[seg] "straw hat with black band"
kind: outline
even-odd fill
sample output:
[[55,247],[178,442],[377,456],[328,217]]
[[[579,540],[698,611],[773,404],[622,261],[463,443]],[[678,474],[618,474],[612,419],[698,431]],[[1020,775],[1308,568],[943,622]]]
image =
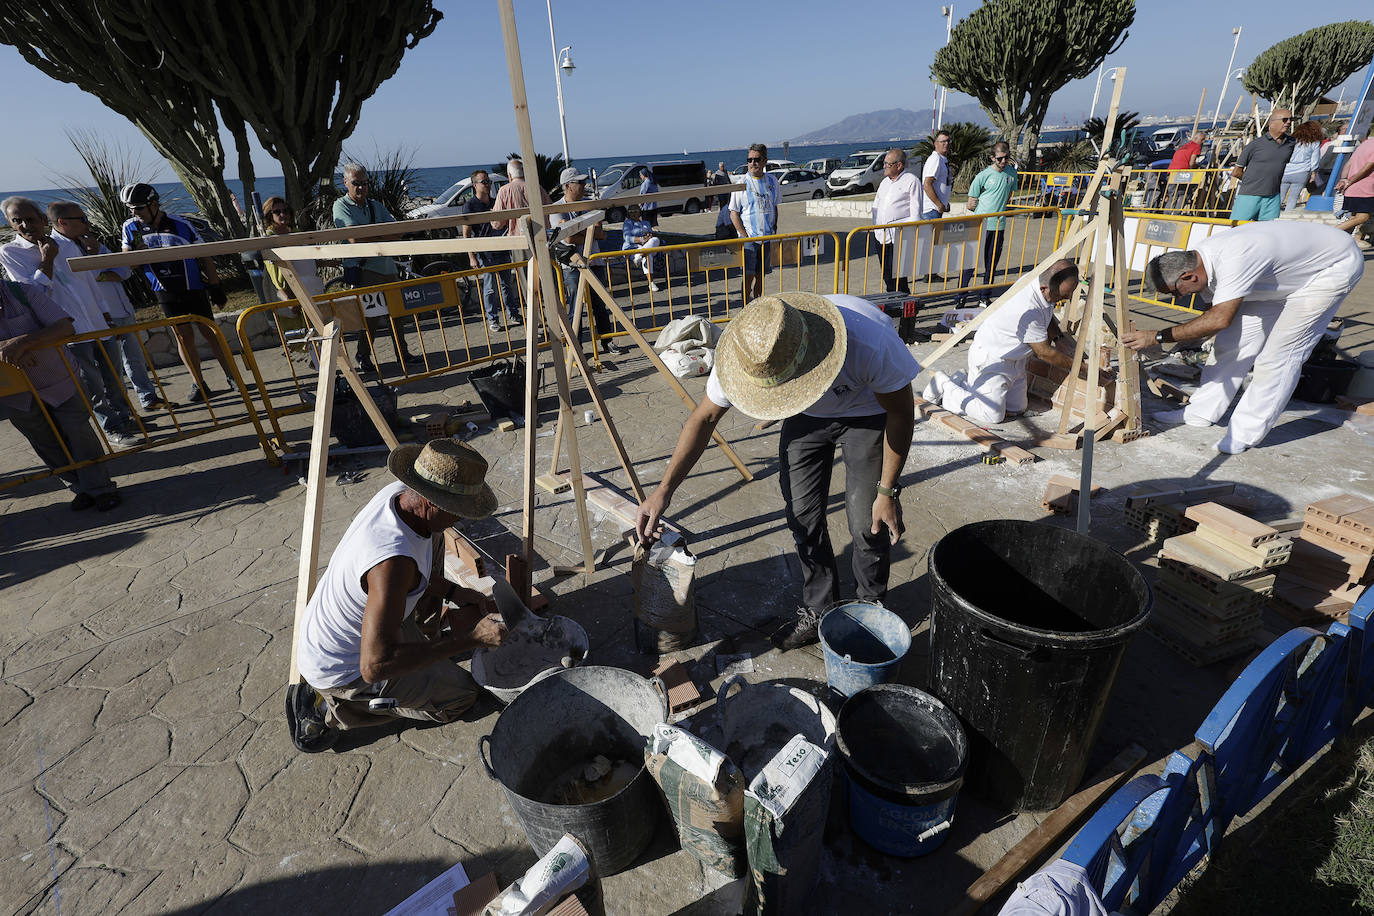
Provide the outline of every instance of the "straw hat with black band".
[[480,453],[468,444],[442,437],[423,445],[403,444],[392,450],[388,459],[388,470],[408,487],[443,511],[465,518],[483,518],[492,514],[497,506],[496,495],[484,481],[489,464]]
[[778,420],[803,412],[825,394],[841,370],[847,353],[847,330],[839,308],[821,295],[799,291],[759,297],[747,305],[731,322],[719,341],[716,356],[717,378],[727,398],[744,413],[761,420]]

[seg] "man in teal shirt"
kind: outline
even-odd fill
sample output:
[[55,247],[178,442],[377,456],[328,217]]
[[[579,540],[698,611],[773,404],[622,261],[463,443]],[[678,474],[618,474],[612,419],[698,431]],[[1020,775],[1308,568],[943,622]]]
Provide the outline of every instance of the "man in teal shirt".
[[[991,164],[977,175],[969,187],[968,198],[969,212],[975,214],[1004,212],[1017,183],[1017,172],[1009,158],[1009,144],[998,140],[992,147]],[[1006,225],[1006,216],[986,218],[983,222],[982,252],[983,258],[983,286],[990,286],[1002,251]],[[961,288],[967,288],[974,274],[974,267],[964,269],[960,283]],[[988,305],[990,298],[986,289],[980,296],[980,305]],[[966,293],[961,293],[957,300],[960,307],[966,302]]]
[[[385,206],[369,197],[370,180],[366,168],[356,163],[348,163],[343,169],[346,194],[334,200],[332,215],[335,226],[339,228],[395,221]],[[368,287],[397,282],[398,274],[394,260],[389,257],[380,256],[368,258],[343,258],[344,281],[352,287]],[[417,360],[409,351],[405,336],[387,319],[376,316],[367,318],[367,329],[359,334],[357,360],[360,371],[373,372],[371,337],[384,330],[391,335],[401,361],[411,363]]]

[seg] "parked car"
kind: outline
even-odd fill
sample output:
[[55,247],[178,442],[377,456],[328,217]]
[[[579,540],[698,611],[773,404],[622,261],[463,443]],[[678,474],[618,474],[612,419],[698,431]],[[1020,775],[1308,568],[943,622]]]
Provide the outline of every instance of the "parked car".
[[[415,207],[406,214],[409,219],[416,219],[454,215],[459,213],[463,204],[472,198],[474,193],[470,176],[456,183],[435,198],[434,202]],[[492,181],[491,193],[494,197],[498,189],[508,181],[507,177],[492,170],[489,174]],[[435,230],[433,234],[439,237],[449,238],[456,237],[459,230],[454,228]]]
[[804,168],[818,172],[828,179],[830,173],[840,166],[843,161],[840,157],[824,157],[811,160],[805,164]]
[[707,184],[707,173],[704,160],[685,161],[627,162],[613,164],[597,175],[597,198],[604,202],[609,222],[622,222],[626,214],[626,209],[611,202],[616,198],[638,196],[646,168],[652,171],[660,190],[673,190],[690,187],[701,187],[701,195],[675,201],[668,201],[658,204],[658,214],[663,216],[679,212],[694,214],[706,208],[713,196]]
[[[794,161],[785,159],[768,159],[766,163],[766,171],[775,171],[781,169],[797,168],[799,166]],[[743,163],[736,167],[730,174],[736,177],[743,176],[747,171],[747,163]]]
[[826,178],[816,170],[792,168],[775,170],[770,173],[778,179],[782,201],[802,199],[823,199],[826,195]]
[[1187,141],[1190,128],[1180,126],[1157,129],[1150,136],[1148,143],[1156,153],[1172,152]]
[[829,176],[827,184],[831,194],[875,191],[883,178],[883,162],[887,149],[857,151],[845,160]]

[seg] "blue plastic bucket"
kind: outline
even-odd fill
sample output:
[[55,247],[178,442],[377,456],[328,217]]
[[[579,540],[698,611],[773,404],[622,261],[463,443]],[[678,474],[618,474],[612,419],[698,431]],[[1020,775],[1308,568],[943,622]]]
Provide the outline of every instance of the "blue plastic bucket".
[[948,835],[967,762],[967,741],[957,716],[934,696],[905,685],[884,684],[868,688],[847,699],[837,718],[836,741],[845,763],[848,787],[850,825],[857,835],[878,851],[903,858],[924,855],[939,847]]
[[819,637],[823,652],[827,684],[841,696],[849,697],[868,687],[887,682],[896,677],[903,659],[911,644],[911,631],[899,616],[879,605],[858,601],[836,603],[826,610],[819,626]]

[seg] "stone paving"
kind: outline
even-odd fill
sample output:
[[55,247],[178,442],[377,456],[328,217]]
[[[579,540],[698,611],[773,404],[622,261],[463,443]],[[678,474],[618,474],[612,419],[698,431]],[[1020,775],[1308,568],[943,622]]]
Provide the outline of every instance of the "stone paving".
[[[275,470],[264,461],[248,426],[116,460],[125,504],[109,514],[69,512],[65,492],[47,480],[0,493],[0,665],[0,913],[383,912],[456,861],[511,882],[534,860],[514,815],[476,756],[477,738],[492,731],[498,708],[486,699],[462,722],[431,728],[400,726],[349,735],[330,753],[301,756],[290,744],[282,711],[304,493],[296,466]],[[753,680],[824,679],[818,648],[778,654],[763,641],[774,620],[798,603],[797,574],[776,488],[776,433],[733,411],[721,427],[758,479],[747,485],[713,447],[670,508],[698,553],[699,644],[684,655],[703,690],[716,688],[715,653],[753,653]],[[1338,425],[1334,410],[1293,403],[1268,445],[1238,457],[1212,451],[1217,431],[1175,427],[1134,444],[1098,446],[1095,477],[1109,490],[1093,503],[1093,533],[1140,561],[1150,553],[1121,521],[1125,493],[1135,481],[1231,480],[1258,502],[1260,517],[1279,518],[1344,489],[1373,496],[1365,434]],[[1079,455],[1045,450],[1030,467],[984,466],[976,446],[920,423],[904,477],[907,534],[894,555],[891,602],[917,634],[901,680],[922,686],[927,655],[925,553],[947,530],[989,517],[1041,519],[1040,498],[1051,473],[1076,473]],[[842,803],[832,807],[815,912],[939,913],[1039,819],[1010,816],[964,795],[947,845],[929,858],[907,861],[876,855],[848,832]],[[1088,770],[1103,764],[1131,740],[1145,745],[1156,764],[1184,743],[1227,684],[1226,664],[1198,670],[1143,633],[1129,647]],[[612,914],[728,913],[734,891],[703,871],[663,826],[637,866],[605,882]],[[660,477],[685,411],[643,356],[614,359],[598,379],[646,486]],[[634,653],[627,624],[629,555],[622,547],[594,577],[553,578],[545,565],[535,575],[559,613],[577,618],[592,634],[592,661],[648,672],[652,660]],[[470,524],[469,534],[494,557],[513,551],[520,522],[521,437],[486,429],[472,441],[489,459],[501,506],[493,520]],[[389,478],[379,456],[350,460],[366,472],[360,482],[327,485],[322,538],[326,558],[355,512]],[[574,515],[569,499],[539,492],[538,551],[548,565],[577,561]],[[1347,304],[1343,348],[1353,354],[1374,346],[1374,282],[1366,278]],[[468,385],[442,378],[403,388],[402,411],[416,415],[473,397]],[[586,467],[625,488],[602,429],[578,428]],[[839,547],[848,543],[840,492],[832,496],[832,536]],[[1004,425],[1012,440],[1054,420],[1052,414]],[[602,520],[593,531],[598,549],[617,544],[616,525]],[[6,423],[0,442],[11,453],[28,447]],[[307,439],[304,416],[286,421],[295,442]],[[551,446],[547,421],[539,443],[542,464]],[[553,417],[549,384],[542,416]],[[686,382],[698,398],[705,380]]]

